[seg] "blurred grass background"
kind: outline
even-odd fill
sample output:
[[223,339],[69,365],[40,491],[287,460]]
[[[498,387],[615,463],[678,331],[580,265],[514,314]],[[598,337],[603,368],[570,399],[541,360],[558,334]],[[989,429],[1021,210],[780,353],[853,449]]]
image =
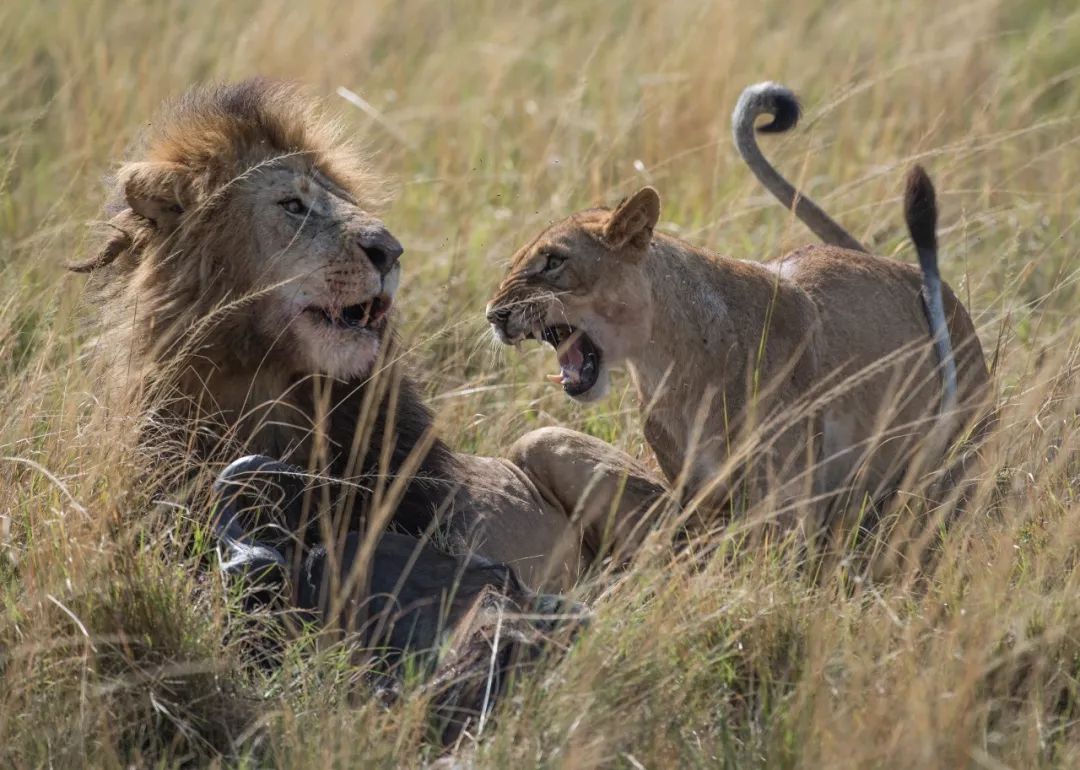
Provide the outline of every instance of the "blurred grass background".
[[242,666],[234,598],[178,554],[173,531],[139,526],[140,486],[123,453],[122,421],[100,409],[89,368],[83,280],[62,270],[91,244],[108,173],[162,100],[202,80],[230,80],[258,74],[302,80],[348,122],[400,190],[385,220],[407,247],[400,314],[415,366],[455,448],[494,454],[531,426],[559,423],[588,431],[648,459],[627,379],[618,379],[608,400],[583,410],[544,382],[550,351],[503,352],[491,343],[482,308],[511,253],[547,222],[581,206],[613,202],[645,181],[657,186],[664,200],[662,226],[731,256],[765,259],[811,238],[758,188],[730,145],[729,114],[743,86],[775,79],[799,92],[807,112],[802,127],[764,150],[817,201],[878,253],[912,260],[899,213],[903,172],[916,159],[928,166],[940,193],[944,274],[972,310],[995,366],[1003,416],[982,483],[989,501],[943,538],[933,574],[872,583],[853,564],[814,584],[765,556],[689,564],[652,552],[630,571],[581,587],[600,615],[569,657],[519,682],[494,719],[461,740],[456,761],[477,767],[1075,767],[1080,759],[1080,577],[1078,571],[1080,301],[1080,9],[1065,0],[930,2],[706,2],[329,2],[43,0],[0,4],[0,764],[14,767],[231,765],[292,767],[417,766],[436,761],[419,685],[391,709],[348,695],[357,678],[342,655],[293,645],[280,672],[254,672]]

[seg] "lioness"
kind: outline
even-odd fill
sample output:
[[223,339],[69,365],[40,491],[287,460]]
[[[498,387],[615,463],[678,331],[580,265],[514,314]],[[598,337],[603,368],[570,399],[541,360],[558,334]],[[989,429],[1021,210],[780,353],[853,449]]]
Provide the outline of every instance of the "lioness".
[[389,323],[401,272],[402,245],[371,211],[386,188],[342,138],[341,132],[290,84],[257,80],[219,87],[198,87],[165,108],[143,136],[136,158],[120,165],[108,209],[108,236],[97,255],[71,269],[91,273],[100,291],[101,336],[95,347],[105,361],[110,391],[121,405],[134,403],[147,414],[144,448],[174,447],[186,467],[219,467],[242,454],[259,454],[302,467],[314,478],[331,479],[350,490],[329,504],[316,499],[284,524],[301,552],[317,544],[328,545],[370,526],[394,528],[415,538],[431,536],[452,552],[508,565],[532,588],[567,586],[601,546],[592,519],[606,515],[615,490],[630,476],[619,517],[626,519],[663,491],[605,443],[568,431],[545,429],[523,437],[504,460],[456,454],[434,434],[431,416],[402,367]]
[[[948,438],[980,406],[989,377],[969,314],[937,274],[933,194],[928,177],[915,173],[906,209],[923,269],[862,253],[859,243],[786,182],[762,157],[753,138],[753,120],[766,111],[775,117],[762,131],[783,131],[795,125],[800,109],[790,90],[767,83],[746,91],[733,116],[739,149],[771,189],[806,222],[833,246],[808,246],[764,263],[724,258],[654,229],[660,214],[660,196],[647,186],[612,209],[584,209],[553,225],[519,249],[485,314],[499,339],[508,344],[534,338],[555,346],[561,371],[553,377],[573,399],[592,402],[606,392],[610,367],[626,362],[645,418],[644,433],[670,483],[709,509],[729,509],[737,490],[742,500],[760,501],[769,491],[786,503],[811,500],[810,512],[825,516],[828,501],[855,490],[879,497],[897,485],[922,437],[937,423],[940,404],[946,411]],[[944,394],[935,343],[946,370]],[[928,315],[919,292],[925,280]]]

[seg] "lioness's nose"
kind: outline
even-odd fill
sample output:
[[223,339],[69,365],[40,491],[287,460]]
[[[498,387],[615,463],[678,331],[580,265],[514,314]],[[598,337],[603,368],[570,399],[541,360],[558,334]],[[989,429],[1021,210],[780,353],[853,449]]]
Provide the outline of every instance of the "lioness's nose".
[[501,326],[508,320],[510,311],[506,308],[493,308],[489,302],[486,308],[486,318],[489,323],[494,325]]
[[359,239],[359,244],[375,268],[384,275],[392,269],[404,251],[402,246],[384,226],[363,231]]

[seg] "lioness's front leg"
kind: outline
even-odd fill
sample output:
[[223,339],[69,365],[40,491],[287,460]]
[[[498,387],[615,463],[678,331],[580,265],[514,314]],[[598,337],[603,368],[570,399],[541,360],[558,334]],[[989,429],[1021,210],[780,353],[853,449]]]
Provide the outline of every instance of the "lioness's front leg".
[[665,487],[628,455],[603,441],[573,430],[548,426],[529,432],[516,441],[508,451],[508,459],[524,472],[547,503],[560,510],[580,528],[585,547],[596,556],[611,554],[617,559],[629,558],[647,531],[650,521],[648,515],[666,492]]

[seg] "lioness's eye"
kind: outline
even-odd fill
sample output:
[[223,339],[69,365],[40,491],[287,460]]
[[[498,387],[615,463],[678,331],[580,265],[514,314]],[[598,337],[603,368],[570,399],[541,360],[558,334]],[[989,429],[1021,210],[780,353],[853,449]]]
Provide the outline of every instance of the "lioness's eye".
[[297,215],[306,214],[308,210],[301,200],[297,198],[291,198],[279,202],[279,205],[291,214]]
[[566,257],[555,255],[548,255],[544,269],[544,272],[553,272],[562,266],[566,261]]

